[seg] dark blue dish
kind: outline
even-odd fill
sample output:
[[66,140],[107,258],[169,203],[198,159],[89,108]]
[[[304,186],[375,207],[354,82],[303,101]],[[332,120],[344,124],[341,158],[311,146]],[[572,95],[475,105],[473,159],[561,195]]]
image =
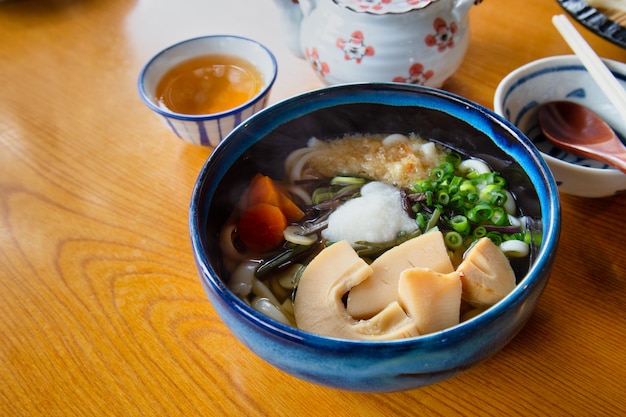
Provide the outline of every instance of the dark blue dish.
[[[276,104],[256,114],[238,127],[215,149],[200,172],[191,199],[189,222],[193,250],[201,281],[213,306],[230,330],[248,347],[267,362],[295,376],[318,384],[352,391],[383,392],[412,389],[450,378],[488,358],[505,346],[522,328],[530,316],[548,280],[556,252],[560,227],[560,207],[556,184],[547,166],[532,143],[512,125],[489,110],[458,96],[440,90],[405,84],[343,84],[306,93]],[[514,291],[484,313],[447,330],[411,339],[380,342],[356,341],[323,337],[284,325],[256,312],[228,290],[224,282],[228,277],[221,260],[218,236],[220,228],[230,213],[242,190],[257,171],[278,178],[283,177],[283,160],[290,151],[304,146],[311,136],[323,139],[340,137],[348,133],[414,133],[442,143],[465,154],[483,159],[506,178],[516,196],[523,214],[538,219],[535,232],[543,234],[542,246],[533,248],[531,260],[514,265],[519,282]]]

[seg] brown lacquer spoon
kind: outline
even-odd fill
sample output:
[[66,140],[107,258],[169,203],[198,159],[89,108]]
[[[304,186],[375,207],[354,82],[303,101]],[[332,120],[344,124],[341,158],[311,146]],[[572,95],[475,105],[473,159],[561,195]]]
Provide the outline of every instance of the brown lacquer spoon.
[[553,101],[541,105],[538,112],[538,116],[540,127],[545,136],[555,145],[574,154],[605,162],[626,173],[626,147],[607,123],[592,111],[585,107],[576,103],[567,101]]

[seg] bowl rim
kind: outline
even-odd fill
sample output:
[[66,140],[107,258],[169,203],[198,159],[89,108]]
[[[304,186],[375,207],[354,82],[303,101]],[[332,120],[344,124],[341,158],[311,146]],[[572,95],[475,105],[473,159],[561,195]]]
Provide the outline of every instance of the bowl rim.
[[[442,90],[425,86],[400,83],[377,82],[373,83],[353,83],[330,86],[302,93],[279,102],[260,111],[234,130],[214,150],[201,169],[193,188],[189,209],[189,229],[192,247],[201,279],[208,286],[242,318],[252,325],[276,336],[299,344],[328,348],[330,344],[336,347],[382,347],[401,350],[409,348],[439,345],[445,340],[462,340],[469,333],[476,332],[484,325],[507,313],[509,307],[523,302],[529,295],[529,289],[535,285],[545,286],[549,277],[543,275],[543,271],[550,268],[558,243],[561,219],[558,189],[552,173],[530,140],[511,123],[491,110],[458,95]],[[464,110],[501,127],[510,132],[536,164],[533,172],[541,181],[540,187],[536,181],[532,181],[538,193],[542,212],[543,242],[529,270],[508,295],[484,312],[455,326],[437,332],[406,339],[380,341],[354,340],[324,336],[307,332],[289,325],[283,324],[257,312],[233,294],[219,278],[211,266],[203,247],[200,214],[206,185],[215,188],[229,167],[223,168],[215,175],[209,175],[210,167],[226,152],[233,152],[229,159],[236,160],[244,152],[243,147],[232,139],[244,130],[267,119],[273,127],[291,119],[275,115],[285,107],[300,106],[302,114],[328,107],[325,103],[332,101],[332,96],[340,96],[342,104],[358,102],[361,97],[374,97],[376,104],[394,105],[388,100],[375,95],[383,89],[389,93],[398,92],[408,95],[415,93],[418,102],[421,95],[452,102],[460,111]],[[265,134],[258,134],[253,143],[261,139]],[[267,124],[263,126],[265,132],[271,131]]]
[[[494,110],[496,114],[506,119],[503,104],[505,99],[519,81],[524,80],[529,77],[524,74],[533,69],[540,69],[546,65],[562,67],[574,66],[584,68],[584,65],[576,55],[571,54],[569,55],[558,55],[541,58],[527,63],[515,69],[509,73],[501,80],[496,88],[494,95]],[[614,167],[605,168],[601,168],[579,165],[552,156],[539,150],[540,155],[549,163],[562,168],[576,171],[584,175],[592,175],[604,178],[620,177],[626,175]],[[618,61],[606,58],[601,58],[613,74],[626,81],[626,64]]]
[[[183,40],[166,47],[157,53],[144,64],[139,73],[137,81],[137,88],[141,99],[149,108],[164,117],[187,121],[205,121],[218,119],[239,113],[248,108],[253,106],[264,98],[272,88],[278,73],[278,66],[276,58],[269,48],[257,41],[243,36],[224,34],[216,34],[212,35],[200,36]],[[258,47],[267,54],[270,60],[272,68],[271,77],[265,82],[263,87],[257,94],[247,101],[233,108],[221,112],[206,114],[187,114],[175,112],[164,107],[157,106],[150,98],[145,88],[144,81],[146,74],[152,65],[164,55],[170,51],[186,44],[208,40],[215,40],[218,39],[233,39],[250,43]]]

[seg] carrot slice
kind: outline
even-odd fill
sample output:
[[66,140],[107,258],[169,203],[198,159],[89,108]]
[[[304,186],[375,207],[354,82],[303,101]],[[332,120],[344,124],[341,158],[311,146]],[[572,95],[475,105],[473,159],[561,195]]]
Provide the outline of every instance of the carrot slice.
[[246,206],[250,207],[256,204],[263,203],[267,203],[279,207],[289,222],[297,221],[304,216],[304,212],[287,196],[280,191],[270,177],[258,173],[251,181],[247,195],[248,200]]
[[254,251],[263,252],[273,249],[283,242],[283,231],[287,226],[287,219],[279,207],[266,203],[260,203],[250,206],[241,216],[238,223],[237,229],[244,244]]
[[258,173],[251,181],[249,188],[248,199],[248,206],[252,206],[259,203],[267,203],[275,206],[280,207],[280,200],[279,193],[270,177]]
[[304,215],[304,213],[290,198],[279,192],[279,207],[286,217],[288,221],[293,222],[300,220]]

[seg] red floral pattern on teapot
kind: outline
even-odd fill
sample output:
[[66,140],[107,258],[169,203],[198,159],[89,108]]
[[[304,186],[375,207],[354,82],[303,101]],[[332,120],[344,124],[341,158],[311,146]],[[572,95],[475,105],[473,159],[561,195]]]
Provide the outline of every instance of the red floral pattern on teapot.
[[408,83],[412,84],[425,85],[429,79],[435,75],[433,69],[425,70],[424,65],[420,63],[415,63],[410,66],[407,77],[403,76],[397,76],[391,81],[396,82]]
[[353,60],[359,65],[365,56],[373,56],[375,52],[373,47],[365,44],[364,34],[359,30],[355,30],[347,40],[342,38],[337,39],[336,44],[344,53],[344,60]]
[[432,47],[436,46],[439,52],[444,52],[448,48],[454,48],[454,36],[458,30],[458,26],[456,22],[452,21],[448,23],[443,18],[436,18],[433,23],[433,27],[436,33],[427,35],[425,41],[428,46]]
[[308,48],[305,49],[305,57],[312,67],[317,74],[322,78],[324,78],[326,74],[330,73],[330,69],[328,63],[321,60],[317,48],[314,47],[310,49]]

